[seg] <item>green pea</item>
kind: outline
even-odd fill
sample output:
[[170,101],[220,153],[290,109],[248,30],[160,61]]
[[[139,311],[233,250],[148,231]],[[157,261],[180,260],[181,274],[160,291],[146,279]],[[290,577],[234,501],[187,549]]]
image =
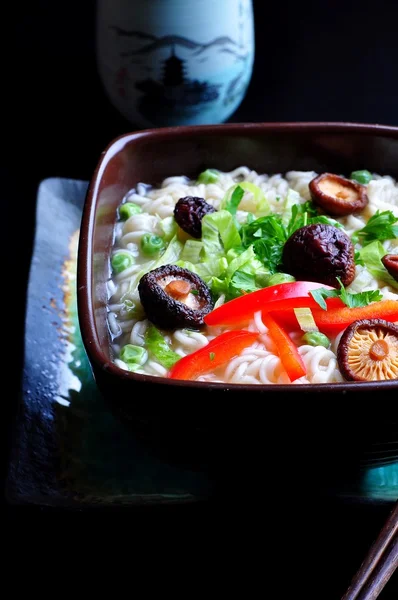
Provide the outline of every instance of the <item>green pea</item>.
[[215,183],[219,180],[219,175],[217,171],[213,169],[207,169],[198,175],[197,183],[202,183],[206,184]]
[[149,256],[155,255],[156,254],[165,247],[164,241],[159,235],[151,234],[147,233],[142,236],[141,241],[141,248],[143,253]]
[[351,173],[350,178],[351,179],[356,181],[361,184],[366,185],[373,179],[372,174],[367,170],[359,170]]
[[115,273],[120,273],[134,264],[134,260],[132,255],[125,252],[118,252],[113,255],[111,260],[111,264],[112,268]]
[[120,359],[127,364],[130,370],[134,370],[143,365],[147,361],[148,357],[148,353],[146,349],[140,346],[135,345],[131,344],[127,344],[120,350]]
[[121,219],[126,220],[130,217],[134,215],[138,214],[142,212],[142,208],[138,205],[134,203],[130,202],[129,202],[122,204],[119,209],[119,214]]
[[327,336],[320,332],[306,332],[302,337],[302,341],[312,346],[323,346],[327,349],[330,345],[330,341]]

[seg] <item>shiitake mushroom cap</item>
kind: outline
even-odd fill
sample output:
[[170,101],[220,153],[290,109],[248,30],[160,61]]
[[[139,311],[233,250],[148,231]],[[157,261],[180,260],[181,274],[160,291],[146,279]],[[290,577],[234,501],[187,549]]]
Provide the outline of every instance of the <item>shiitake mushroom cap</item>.
[[190,196],[186,196],[178,200],[174,208],[174,218],[181,229],[193,237],[198,239],[201,238],[202,232],[202,220],[205,215],[214,212],[217,210],[204,199],[205,198]]
[[[179,328],[189,328],[198,329],[204,325],[204,317],[214,306],[210,290],[203,280],[190,270],[174,265],[164,265],[143,275],[138,285],[138,290],[141,302],[147,317],[153,324],[162,329],[171,330]],[[181,282],[177,293],[170,293],[165,289],[173,282]],[[194,292],[185,294],[186,282]],[[182,301],[185,296],[186,302]]]
[[353,280],[355,276],[355,263],[354,259],[355,253],[354,247],[349,237],[340,228],[327,224],[319,223],[305,226],[296,230],[285,243],[282,254],[283,270],[299,280],[315,281],[334,287],[339,287],[338,277],[344,286],[348,286]]
[[398,325],[392,322],[376,318],[356,320],[345,329],[340,339],[337,350],[337,361],[343,377],[348,381],[365,381],[398,380]]
[[359,212],[368,204],[368,199],[366,186],[354,181],[332,173],[323,173],[311,180],[309,184],[309,189],[312,200],[315,204],[321,207],[326,213],[336,216],[343,216]]
[[381,259],[381,261],[388,272],[397,282],[398,280],[398,254],[385,254]]

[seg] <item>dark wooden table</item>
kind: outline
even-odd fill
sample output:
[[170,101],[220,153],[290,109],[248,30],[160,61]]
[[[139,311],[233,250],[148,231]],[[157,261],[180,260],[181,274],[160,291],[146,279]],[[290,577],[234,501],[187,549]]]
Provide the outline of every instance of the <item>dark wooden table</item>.
[[[3,230],[6,234],[5,248],[9,248],[17,234],[23,245],[23,256],[18,259],[18,276],[12,282],[13,305],[10,323],[6,323],[13,354],[11,379],[16,390],[22,367],[23,319],[12,317],[23,313],[34,227],[35,201],[38,183],[44,178],[54,176],[89,179],[101,152],[113,137],[135,128],[119,115],[106,98],[96,72],[94,36],[95,2],[71,0],[60,10],[59,3],[41,0],[20,6],[15,25],[11,83],[7,95],[12,109],[3,118],[10,118],[11,134],[7,147],[13,151],[3,163]],[[256,30],[256,58],[253,76],[247,95],[231,121],[352,121],[398,125],[398,46],[396,34],[398,7],[392,2],[369,6],[363,2],[322,2],[322,9],[312,2],[267,3],[255,0]],[[271,570],[284,588],[278,598],[306,598],[339,599],[388,515],[391,505],[348,502],[314,494],[307,497],[285,490],[283,501],[275,500],[259,487],[247,495],[238,494],[232,499],[221,495],[215,502],[196,506],[129,513],[128,524],[122,515],[124,527],[131,528],[131,535],[149,523],[162,528],[166,522],[183,526],[207,543],[209,552],[223,542],[228,549],[226,557],[249,561],[253,572],[264,577],[264,586]],[[51,523],[60,517],[57,513],[11,507],[3,500],[4,511],[21,527],[36,521]],[[398,578],[396,574],[381,595],[381,600],[395,600],[398,596]],[[5,417],[3,441],[6,460],[9,441],[9,420]],[[79,523],[83,517],[80,513],[62,517],[63,522]],[[10,393],[6,409],[7,417],[12,415],[16,399]],[[98,513],[84,517],[85,522],[98,522]],[[110,519],[102,514],[102,524]],[[217,540],[215,545],[206,535]]]

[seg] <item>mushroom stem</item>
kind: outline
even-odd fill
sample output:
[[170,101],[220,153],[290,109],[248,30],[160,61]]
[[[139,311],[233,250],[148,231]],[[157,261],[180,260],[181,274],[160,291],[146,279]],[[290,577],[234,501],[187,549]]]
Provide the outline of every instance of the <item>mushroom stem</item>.
[[191,289],[191,285],[188,281],[182,280],[172,280],[165,288],[165,292],[171,296],[176,299],[187,296]]
[[389,347],[387,342],[383,339],[379,339],[373,343],[369,351],[369,355],[371,359],[376,360],[376,361],[385,359],[389,353]]

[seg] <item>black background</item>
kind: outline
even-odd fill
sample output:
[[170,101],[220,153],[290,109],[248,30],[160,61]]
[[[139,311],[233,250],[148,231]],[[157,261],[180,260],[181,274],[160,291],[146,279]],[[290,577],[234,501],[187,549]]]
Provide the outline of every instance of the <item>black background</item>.
[[[6,320],[4,345],[10,339],[15,372],[5,365],[14,389],[18,386],[22,363],[23,315],[35,216],[35,202],[38,183],[46,177],[59,176],[89,180],[101,152],[114,136],[136,128],[116,112],[105,95],[97,74],[95,58],[95,2],[73,0],[63,3],[47,0],[17,4],[17,14],[6,23],[11,42],[4,56],[4,62],[10,69],[10,85],[3,87],[7,108],[3,113],[3,196],[4,257],[14,245],[17,231],[20,249],[17,270],[10,257],[5,264],[13,279],[11,293],[6,285],[2,293]],[[398,6],[396,2],[336,1],[271,2],[254,0],[256,44],[255,67],[247,95],[230,121],[349,121],[398,125]],[[215,533],[229,539],[235,559],[243,552],[258,548],[251,567],[267,579],[274,568],[283,584],[282,592],[274,597],[338,598],[347,585],[388,514],[390,507],[340,503],[331,499],[297,498],[286,489],[281,507],[259,487],[249,501],[245,495],[235,502],[226,501],[207,507],[152,512],[149,517],[141,511],[129,512],[128,520],[135,533],[138,523],[184,522],[184,527],[196,535],[199,523],[208,536],[206,548]],[[36,512],[17,510],[3,502],[4,510],[20,524],[36,521]],[[382,600],[396,599],[398,586],[396,576],[381,595]],[[7,394],[6,416],[16,406],[17,394]],[[262,557],[273,547],[272,569]],[[295,569],[291,578],[284,574],[294,557]],[[9,442],[8,421],[5,417],[5,451]],[[284,555],[284,567],[278,566]],[[325,586],[317,593],[319,583]]]

